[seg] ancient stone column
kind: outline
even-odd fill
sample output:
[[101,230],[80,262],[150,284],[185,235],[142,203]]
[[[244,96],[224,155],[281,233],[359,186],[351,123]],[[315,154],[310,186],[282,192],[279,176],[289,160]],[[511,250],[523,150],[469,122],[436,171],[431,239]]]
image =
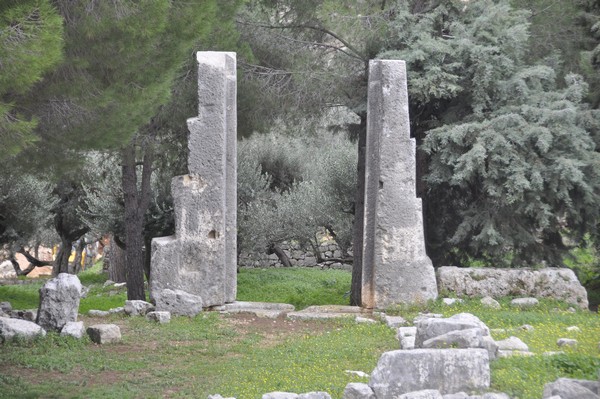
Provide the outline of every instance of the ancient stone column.
[[425,249],[421,199],[416,197],[416,149],[415,140],[410,138],[406,69],[404,61],[372,60],[369,67],[366,161],[366,172],[364,216],[362,291],[362,306],[369,308],[384,308],[396,304],[422,302],[438,297],[434,269]]
[[188,163],[189,175],[175,177],[172,182],[172,192],[175,210],[175,236],[153,238],[150,288],[152,297],[156,298],[163,289],[180,290],[202,297],[203,307],[219,305],[235,301],[237,288],[236,230],[237,226],[237,168],[236,81],[236,54],[227,52],[198,52],[198,93],[199,103],[198,116],[187,121],[190,133],[188,144],[189,150]]

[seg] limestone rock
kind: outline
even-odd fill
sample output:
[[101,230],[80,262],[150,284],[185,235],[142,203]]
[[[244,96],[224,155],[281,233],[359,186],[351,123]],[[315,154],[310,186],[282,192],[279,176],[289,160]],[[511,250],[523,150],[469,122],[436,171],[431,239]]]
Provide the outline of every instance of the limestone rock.
[[530,298],[517,298],[512,300],[511,302],[511,306],[521,308],[527,308],[531,307],[536,306],[540,303],[539,302],[536,298],[528,297]]
[[425,341],[421,344],[422,348],[479,348],[482,346],[483,330],[480,328],[470,328],[472,329],[458,330],[449,332],[432,338]]
[[458,303],[463,303],[463,301],[462,299],[454,298],[443,298],[442,301],[444,305],[450,306],[454,305]]
[[471,398],[467,393],[463,392],[457,392],[459,393],[447,394],[443,395],[443,399],[471,399]]
[[434,389],[443,394],[465,391],[484,390],[490,386],[490,374],[488,352],[483,349],[415,349],[413,350],[401,350],[386,352],[381,356],[375,369],[372,373],[369,384],[378,399],[392,399],[402,394],[425,389]]
[[404,336],[400,338],[400,349],[405,350],[415,349],[415,337],[413,336]]
[[109,314],[118,314],[125,313],[125,308],[123,307],[119,307],[115,308],[112,308],[108,310]]
[[557,346],[562,347],[569,346],[567,347],[572,347],[577,346],[578,342],[577,340],[573,339],[563,338],[561,338],[557,340]]
[[498,346],[499,350],[506,351],[519,351],[528,352],[529,350],[528,346],[521,340],[516,337],[512,336],[508,338],[503,340],[495,341]]
[[28,339],[32,339],[39,336],[45,336],[46,332],[42,327],[32,322],[24,320],[4,317],[0,317],[0,342],[8,341],[17,338]]
[[151,311],[146,314],[146,318],[149,320],[157,322],[161,324],[165,324],[170,322],[171,316],[170,312],[164,311]]
[[362,383],[350,383],[346,385],[343,395],[343,399],[376,399],[373,391],[369,385]]
[[512,399],[505,393],[487,393],[482,396],[482,399]]
[[9,314],[12,310],[12,306],[10,302],[6,302],[0,302],[0,311],[2,311],[7,314]]
[[36,322],[44,329],[60,332],[67,322],[77,320],[79,306],[82,288],[82,286],[77,276],[65,273],[61,273],[56,277],[47,281],[40,290],[40,303]]
[[92,309],[88,311],[88,316],[93,317],[108,317],[111,313],[108,311],[98,310]]
[[148,302],[141,300],[125,300],[124,313],[130,316],[144,316],[150,311],[154,310],[154,305]]
[[397,396],[397,399],[444,399],[438,390],[422,390],[420,391],[416,391],[404,394]]
[[165,289],[155,297],[156,303],[156,311],[168,311],[173,315],[177,315],[193,317],[202,312],[202,298],[196,295],[190,294],[181,290],[175,290]]
[[587,293],[572,270],[567,268],[525,269],[473,268],[462,268],[445,266],[438,268],[437,272],[439,289],[444,291],[451,292],[458,296],[481,297],[489,296],[496,299],[511,296],[527,296],[539,298],[546,298],[562,300],[586,310],[588,306]]
[[297,399],[299,394],[287,392],[270,392],[272,393],[267,393],[262,396],[262,399]]
[[397,328],[407,324],[406,320],[403,317],[399,316],[392,316],[384,315],[384,320],[387,325],[392,328]]
[[498,358],[499,347],[495,340],[490,336],[483,336],[482,338],[481,347],[487,350],[488,352],[489,359],[490,361],[494,360]]
[[328,393],[324,392],[307,392],[309,393],[304,393],[297,396],[298,399],[331,399],[331,397]]
[[485,336],[489,335],[489,328],[475,316],[467,313],[461,313],[448,318],[432,318],[420,320],[416,325],[417,327],[417,331],[415,343],[416,347],[420,348],[424,342],[430,339],[453,331],[477,328],[482,329],[482,335]]
[[544,387],[542,398],[546,399],[555,396],[560,396],[561,399],[599,399],[600,396],[589,389],[576,380],[564,378],[560,378],[553,382],[546,384]]
[[209,395],[207,399],[237,399],[232,397],[228,398],[224,398],[220,395],[218,394],[214,394],[216,395]]
[[487,297],[482,298],[480,302],[485,307],[493,309],[500,309],[501,307],[500,303],[491,297],[489,296],[485,296]]
[[70,336],[77,339],[81,339],[83,336],[85,331],[84,324],[83,322],[69,322],[65,324],[65,325],[62,329],[60,335],[63,336]]
[[525,324],[521,326],[517,329],[525,331],[530,332],[534,331],[536,329],[532,326],[527,324]]
[[358,316],[355,318],[355,322],[361,324],[376,324],[377,322],[377,321],[372,319]]
[[571,332],[577,332],[575,333],[581,332],[581,329],[577,326],[570,326],[566,328],[566,331]]
[[121,334],[120,329],[117,325],[111,324],[97,324],[87,328],[87,333],[93,343],[102,344],[117,343],[121,341]]

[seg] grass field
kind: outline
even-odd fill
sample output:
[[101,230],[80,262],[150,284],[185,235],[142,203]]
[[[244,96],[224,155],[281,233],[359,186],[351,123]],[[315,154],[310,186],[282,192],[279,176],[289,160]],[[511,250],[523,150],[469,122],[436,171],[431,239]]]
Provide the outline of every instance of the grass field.
[[[90,398],[193,397],[204,398],[215,393],[240,399],[261,397],[262,393],[273,391],[305,392],[319,390],[329,392],[333,398],[341,398],[346,383],[368,381],[345,372],[350,369],[371,373],[382,352],[399,348],[394,332],[383,324],[363,325],[350,320],[319,322],[261,319],[248,316],[228,316],[206,313],[193,318],[175,317],[170,324],[158,325],[139,317],[112,316],[107,319],[81,318],[87,325],[98,323],[116,323],[122,328],[123,340],[120,344],[101,346],[91,343],[87,337],[80,341],[51,334],[34,342],[11,342],[0,346],[0,398],[61,398],[81,397]],[[440,312],[446,316],[465,311],[475,314],[491,328],[496,340],[512,335],[521,338],[536,355],[531,357],[501,359],[492,363],[492,389],[523,399],[539,399],[544,384],[560,377],[596,379],[599,367],[600,316],[596,313],[584,312],[569,313],[565,304],[543,301],[538,307],[525,311],[510,309],[508,299],[501,301],[502,309],[497,311],[482,308],[476,299],[449,308],[438,301],[418,307],[400,307],[389,310],[410,319],[420,311]],[[293,269],[244,270],[238,275],[239,300],[283,302],[292,303],[299,308],[321,304],[346,304],[351,275],[347,272]],[[104,278],[93,270],[80,276],[83,283],[92,287],[86,298],[81,301],[80,314],[92,309],[107,309],[124,305],[125,290],[102,286]],[[0,301],[10,300],[16,308],[36,308],[39,284],[0,287]],[[563,355],[543,356],[544,352],[557,350],[557,338],[577,338],[578,347],[565,349]],[[568,332],[566,328],[575,324],[581,332]],[[532,332],[519,329],[523,324],[534,326]]]

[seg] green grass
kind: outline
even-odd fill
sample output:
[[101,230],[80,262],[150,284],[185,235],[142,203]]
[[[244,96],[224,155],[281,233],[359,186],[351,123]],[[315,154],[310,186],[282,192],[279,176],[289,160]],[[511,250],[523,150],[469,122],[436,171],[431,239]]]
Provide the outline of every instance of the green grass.
[[299,310],[312,305],[329,304],[347,305],[349,301],[348,294],[350,288],[351,274],[340,270],[317,270],[309,268],[288,268],[274,269],[243,269],[238,275],[238,300],[247,301],[278,302],[292,304]]
[[[170,324],[158,325],[144,319],[112,315],[106,322],[120,324],[123,335],[123,343],[98,347],[85,338],[80,341],[60,337],[51,333],[46,338],[31,342],[13,342],[0,346],[0,397],[84,397],[88,398],[115,397],[205,397],[215,393],[240,399],[259,398],[262,393],[274,391],[306,392],[320,390],[329,392],[333,398],[341,398],[346,383],[367,381],[347,374],[344,370],[360,370],[370,374],[382,352],[399,348],[393,331],[382,324],[360,325],[351,321],[299,322],[262,320],[262,327],[234,317],[208,313],[195,318],[175,317]],[[476,298],[454,306],[446,306],[440,300],[412,306],[401,306],[388,310],[410,320],[420,312],[442,313],[446,317],[461,312],[474,313],[491,328],[494,340],[516,335],[527,344],[536,356],[500,359],[492,363],[492,389],[523,399],[540,399],[544,384],[562,377],[596,379],[600,363],[600,315],[586,311],[568,312],[568,304],[543,299],[539,306],[526,310],[512,309],[509,297],[500,301],[502,308],[497,310],[484,309]],[[238,300],[282,302],[292,303],[299,308],[321,304],[346,304],[350,281],[350,273],[332,270],[298,269],[243,270],[238,276]],[[103,280],[96,277],[82,277],[91,287],[88,298],[82,300],[81,313],[87,308],[106,309],[123,305],[126,291],[102,286]],[[28,308],[37,307],[36,284],[11,287],[0,287],[0,301],[9,293]],[[562,349],[566,353],[556,356],[543,356],[544,352],[561,350],[556,345],[557,338],[576,338],[579,343],[576,348]],[[577,325],[582,332],[567,332],[566,327]],[[533,325],[533,331],[518,329],[524,324]],[[91,321],[83,316],[86,325]]]

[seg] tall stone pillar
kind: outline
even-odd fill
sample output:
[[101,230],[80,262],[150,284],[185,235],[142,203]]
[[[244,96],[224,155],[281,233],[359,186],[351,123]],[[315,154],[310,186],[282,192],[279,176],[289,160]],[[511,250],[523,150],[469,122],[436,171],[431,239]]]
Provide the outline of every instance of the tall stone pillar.
[[369,308],[385,308],[391,305],[424,301],[438,297],[434,268],[425,251],[421,198],[416,198],[416,141],[410,138],[406,71],[404,61],[372,60],[369,67],[366,161],[366,172],[364,215],[362,294],[362,306]]
[[236,86],[236,54],[228,52],[198,52],[198,93],[199,103],[198,116],[187,121],[190,133],[188,144],[189,150],[188,163],[189,175],[175,177],[172,182],[172,190],[175,212],[175,236],[153,238],[150,287],[151,295],[155,299],[163,289],[180,290],[200,296],[205,307],[224,304],[235,301],[237,288],[237,157]]

